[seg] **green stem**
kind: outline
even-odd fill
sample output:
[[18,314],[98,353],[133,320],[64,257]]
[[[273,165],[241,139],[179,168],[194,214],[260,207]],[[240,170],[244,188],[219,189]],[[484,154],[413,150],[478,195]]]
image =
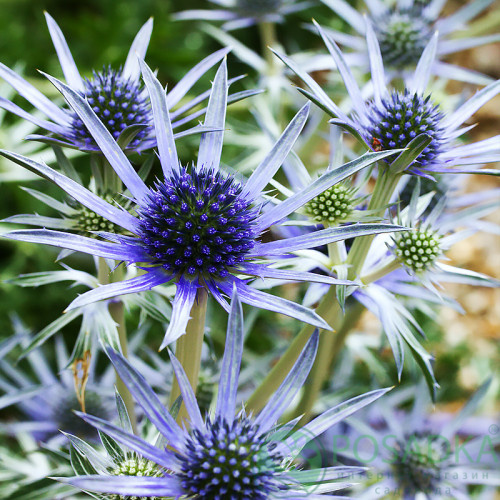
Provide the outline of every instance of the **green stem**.
[[262,52],[266,61],[269,76],[273,76],[279,73],[278,60],[269,48],[276,48],[277,43],[276,26],[273,22],[262,22],[258,24],[262,47]]
[[[401,176],[393,173],[386,169],[380,168],[379,173],[369,205],[367,209],[372,211],[375,217],[384,215],[386,208],[397,185]],[[355,279],[358,275],[362,268],[376,234],[356,238],[348,254],[347,263],[351,265],[349,272],[349,279]]]
[[348,334],[356,323],[364,309],[359,303],[355,303],[341,320],[340,317],[340,306],[337,318],[338,328],[336,332],[326,332],[321,335],[317,355],[302,394],[302,398],[294,412],[289,418],[293,418],[304,415],[298,425],[305,425],[310,419],[313,408],[316,401],[324,384],[329,378],[338,357],[344,346],[345,340]]
[[[284,354],[271,370],[259,386],[250,397],[247,401],[246,408],[247,412],[252,412],[256,413],[262,409],[269,398],[278,388],[295,363],[307,342],[315,330],[314,326],[306,324],[293,340]],[[338,305],[335,293],[335,287],[331,287],[318,307],[316,311],[327,323],[331,324],[336,316],[337,309],[334,305]]]
[[[126,327],[124,306],[122,301],[114,301],[109,303],[109,311],[111,316],[117,325],[121,350],[124,357],[128,358],[128,344]],[[122,398],[127,409],[134,432],[136,432],[137,422],[134,400],[129,390],[116,372],[116,385],[118,392]],[[123,280],[123,268],[119,267],[112,274],[104,258],[99,258],[98,273],[98,279],[101,284],[107,284]]]
[[[122,301],[110,302],[109,309],[111,316],[118,326],[117,326],[122,353],[125,358],[128,358],[128,346],[127,333],[125,321],[125,316],[124,305]],[[130,418],[131,424],[135,434],[137,431],[137,419],[134,400],[129,390],[117,373],[116,374],[116,387],[118,392],[122,398]]]
[[[328,251],[328,255],[333,266],[336,266],[342,263],[342,262],[339,245],[340,242],[332,242],[334,243],[330,243],[327,245]],[[328,227],[325,222],[325,227]]]
[[397,259],[393,259],[385,265],[361,277],[361,280],[365,285],[376,281],[382,278],[391,272],[399,268],[400,264]]
[[[196,299],[191,310],[191,317],[186,328],[186,334],[182,336],[177,340],[176,347],[176,357],[182,365],[192,388],[195,393],[197,388],[198,383],[205,326],[208,293],[204,288],[198,288]],[[174,378],[170,398],[170,408],[173,405],[181,394],[179,386],[176,378]],[[188,415],[184,404],[182,404],[177,417],[179,424],[183,419],[185,425]]]

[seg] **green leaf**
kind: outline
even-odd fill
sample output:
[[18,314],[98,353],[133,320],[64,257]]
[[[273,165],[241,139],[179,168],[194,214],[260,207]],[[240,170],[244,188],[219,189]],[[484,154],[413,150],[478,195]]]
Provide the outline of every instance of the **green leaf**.
[[362,145],[367,146],[371,148],[371,147],[362,136],[358,130],[347,123],[337,118],[336,118],[329,120],[329,123],[337,126],[348,132],[356,138]]
[[64,174],[68,177],[72,179],[80,184],[82,184],[81,178],[71,162],[65,155],[63,151],[59,146],[52,144],[51,146],[53,150],[56,157],[57,164],[61,169]]
[[22,359],[34,349],[41,345],[52,336],[61,330],[62,328],[75,319],[81,314],[81,310],[75,309],[65,313],[47,326],[34,337],[26,348],[22,352],[19,359]]
[[106,434],[98,430],[98,433],[103,446],[108,454],[115,462],[119,463],[123,462],[126,458],[125,454],[122,449],[116,441]]
[[73,469],[76,475],[88,475],[97,474],[97,472],[89,460],[78,451],[71,444],[70,449],[70,461]]
[[120,423],[120,427],[126,432],[133,434],[133,430],[130,419],[127,409],[119,392],[115,388],[115,397],[118,414]]
[[151,155],[147,157],[147,158],[141,166],[138,171],[138,174],[144,182],[146,180],[153,166],[155,158],[155,156]]
[[74,495],[78,490],[71,486],[59,483],[51,478],[45,477],[22,485],[8,495],[0,497],[4,500],[37,500],[60,499],[67,498],[72,494]]
[[431,143],[432,139],[428,134],[421,134],[416,137],[406,146],[406,150],[401,153],[392,163],[389,168],[392,173],[396,174],[404,172],[410,164],[414,162],[427,146]]
[[96,333],[101,343],[105,346],[109,346],[121,353],[121,346],[117,326],[110,314],[106,302],[102,303],[98,303],[93,306],[93,312],[91,324],[91,331]]
[[125,128],[120,134],[117,140],[117,144],[119,145],[122,150],[125,150],[133,140],[134,140],[138,133],[147,128],[146,125],[139,124],[135,124]]

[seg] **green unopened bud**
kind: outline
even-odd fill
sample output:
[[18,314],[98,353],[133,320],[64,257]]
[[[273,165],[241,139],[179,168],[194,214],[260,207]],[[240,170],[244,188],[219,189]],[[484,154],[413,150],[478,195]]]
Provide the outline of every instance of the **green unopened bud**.
[[306,213],[313,219],[319,223],[337,224],[346,220],[352,212],[355,205],[353,189],[343,184],[338,184],[328,189],[307,203],[305,207]]
[[[123,476],[156,477],[160,477],[164,475],[164,471],[153,462],[144,458],[133,457],[135,458],[128,459],[122,462],[110,471],[110,475]],[[111,500],[163,500],[159,497],[146,497],[118,495],[109,495],[104,498]]]
[[415,64],[419,60],[422,53],[428,42],[430,34],[430,30],[427,22],[418,16],[418,13],[406,12],[401,13],[393,12],[387,21],[382,20],[377,24],[378,30],[378,38],[383,59],[385,64],[401,69],[409,65]]
[[[85,233],[94,231],[117,232],[117,226],[113,223],[86,207],[81,206],[75,216],[77,230],[89,236]],[[113,199],[109,196],[104,196],[104,198],[108,203],[113,204]]]
[[441,254],[440,236],[430,230],[417,229],[412,232],[405,232],[395,237],[396,250],[395,251],[397,258],[406,266],[414,271],[422,271],[430,268]]

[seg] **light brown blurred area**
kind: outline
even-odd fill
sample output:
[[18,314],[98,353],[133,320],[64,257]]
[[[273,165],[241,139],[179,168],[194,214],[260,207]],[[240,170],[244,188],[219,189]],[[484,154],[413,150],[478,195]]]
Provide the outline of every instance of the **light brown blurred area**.
[[[474,362],[462,366],[459,372],[459,382],[462,387],[470,390],[476,387],[484,377],[483,371],[488,370],[487,363],[492,370],[500,366],[500,289],[454,284],[450,284],[445,287],[445,291],[459,302],[466,311],[463,315],[449,308],[442,308],[439,321],[449,347],[465,342],[471,351]],[[500,280],[500,235],[480,232],[454,245],[447,255],[453,265],[490,275]],[[496,79],[500,79],[500,43],[496,43],[463,52],[453,57],[450,62],[482,72]],[[480,109],[468,123],[478,123],[477,127],[470,132],[469,137],[472,142],[500,134],[500,96],[497,96]],[[494,2],[488,13],[489,17],[472,24],[471,34],[478,36],[484,27],[488,28],[485,34],[500,32],[500,2]],[[469,193],[500,187],[499,177],[473,175],[467,178],[465,189]],[[500,225],[500,209],[485,219]],[[451,92],[463,91],[464,86],[452,81],[448,87]],[[449,2],[448,10],[452,11],[462,6],[463,2]],[[465,91],[472,95],[477,89],[472,85],[465,85]],[[490,168],[500,168],[500,164],[492,164]]]

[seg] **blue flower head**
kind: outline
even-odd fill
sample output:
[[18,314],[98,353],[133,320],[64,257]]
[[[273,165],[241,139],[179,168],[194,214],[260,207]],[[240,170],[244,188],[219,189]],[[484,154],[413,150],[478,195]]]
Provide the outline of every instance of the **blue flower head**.
[[438,46],[438,33],[434,34],[427,44],[412,75],[405,79],[404,91],[392,90],[386,86],[388,75],[385,71],[381,50],[374,28],[367,19],[366,23],[366,36],[373,89],[373,99],[364,98],[344,56],[329,33],[316,24],[318,30],[343,80],[351,100],[352,112],[348,115],[339,108],[316,82],[293,61],[286,56],[276,53],[305,83],[311,91],[300,89],[305,95],[333,117],[332,123],[348,130],[366,145],[377,152],[391,148],[405,148],[424,133],[431,141],[418,157],[409,166],[405,172],[431,178],[429,174],[455,172],[467,173],[476,172],[496,174],[495,170],[471,169],[471,165],[478,165],[500,161],[500,135],[476,143],[459,147],[455,145],[457,139],[470,128],[460,128],[479,108],[500,92],[500,81],[492,82],[453,112],[445,114],[433,100],[432,95],[426,91]]
[[297,250],[310,248],[349,237],[402,229],[390,224],[370,224],[328,229],[279,241],[261,242],[260,235],[272,225],[279,222],[331,186],[392,152],[369,153],[345,165],[327,172],[305,189],[271,208],[263,206],[262,191],[286,158],[306,121],[310,105],[303,106],[272,149],[246,182],[222,171],[220,165],[227,98],[227,70],[225,60],[217,72],[208,106],[196,165],[180,167],[168,109],[168,96],[149,68],[141,61],[146,87],[150,95],[159,155],[164,177],[151,187],[147,187],[105,126],[98,118],[92,108],[79,94],[55,79],[50,79],[61,91],[87,128],[109,162],[130,192],[136,205],[136,217],[117,204],[113,205],[48,167],[13,153],[1,153],[49,178],[91,211],[127,231],[128,235],[102,232],[99,239],[50,230],[13,231],[7,237],[50,244],[128,263],[137,263],[145,270],[144,274],[132,279],[103,286],[81,295],[71,304],[69,309],[123,294],[144,291],[173,280],[177,286],[171,321],[162,348],[184,333],[198,288],[205,287],[225,309],[229,310],[225,296],[231,297],[234,283],[242,300],[249,304],[282,313],[322,328],[329,328],[323,319],[308,308],[250,287],[240,275],[307,281],[350,284],[352,282],[319,275],[268,267],[276,258]]
[[81,417],[114,440],[156,465],[156,473],[141,477],[126,474],[117,477],[108,472],[65,479],[63,481],[85,490],[118,495],[186,497],[196,499],[264,500],[282,498],[306,498],[337,490],[346,486],[333,480],[349,472],[349,468],[338,468],[301,470],[298,466],[302,452],[308,443],[333,425],[386,393],[386,389],[374,391],[342,403],[320,415],[301,429],[294,430],[295,421],[277,426],[278,420],[301,388],[311,368],[317,350],[319,334],[315,331],[284,381],[260,413],[256,415],[247,415],[244,409],[237,410],[237,390],[244,343],[242,309],[235,289],[230,312],[226,342],[214,413],[203,417],[188,379],[179,361],[170,353],[171,360],[189,418],[181,427],[159,400],[140,373],[118,353],[109,349],[108,354],[120,376],[161,436],[155,446],[99,418],[81,413]]
[[[137,81],[123,78],[122,70],[116,71],[109,66],[98,72],[93,72],[93,79],[84,79],[84,95],[94,111],[101,119],[114,138],[118,139],[120,135],[126,128],[136,125],[141,126],[140,130],[128,145],[129,149],[138,149],[141,143],[151,132],[151,113],[148,100]],[[84,144],[84,149],[91,150],[97,148],[96,144],[88,130],[76,113],[73,113],[72,129],[74,141]]]
[[[430,403],[427,392],[422,384],[396,391],[371,407],[369,412],[349,418],[347,435],[350,443],[360,444],[355,453],[355,463],[372,467],[372,481],[355,487],[356,498],[378,499],[396,495],[400,498],[425,498],[432,500],[446,498],[471,499],[470,485],[498,487],[500,480],[497,472],[499,456],[496,447],[499,439],[489,433],[493,419],[481,419],[474,421],[473,414],[484,400],[491,385],[491,378],[481,385],[462,408],[452,416],[436,410]],[[401,403],[408,405],[413,397],[409,412],[401,410]],[[375,456],[371,453],[375,447],[379,451]],[[325,434],[325,440],[331,439],[331,435]],[[352,457],[352,449],[345,454]]]
[[[82,421],[73,411],[81,409],[83,403],[86,410],[103,418],[111,418],[111,402],[106,391],[101,388],[99,383],[105,379],[106,373],[99,377],[95,375],[95,362],[89,369],[89,385],[82,398],[78,398],[75,392],[75,376],[67,366],[70,358],[62,338],[56,338],[56,354],[58,363],[56,370],[50,367],[50,361],[45,350],[39,348],[31,351],[19,365],[10,356],[17,347],[25,347],[31,339],[24,331],[17,320],[15,325],[18,332],[0,344],[0,393],[8,397],[5,406],[14,405],[25,415],[25,420],[17,423],[2,424],[1,427],[10,434],[29,431],[36,440],[54,446],[60,446],[63,442],[60,431],[68,432],[89,440],[94,440],[97,436],[95,430],[87,424],[82,425]],[[85,378],[84,387],[87,383]]]
[[[56,22],[49,14],[45,13],[49,30],[66,82],[71,89],[85,98],[115,140],[126,130],[134,126],[136,135],[127,145],[127,151],[139,152],[155,147],[156,141],[152,124],[152,114],[147,91],[141,86],[139,59],[145,57],[153,27],[152,18],[145,23],[134,39],[123,67],[118,69],[106,66],[100,71],[93,71],[92,78],[84,78],[80,75],[64,36]],[[50,119],[45,120],[28,113],[7,99],[0,99],[0,107],[30,121],[39,127],[51,133],[51,137],[33,135],[29,138],[86,151],[100,151],[90,131],[75,111],[58,107],[34,87],[0,62],[0,76],[37,109]],[[228,50],[222,49],[206,58],[197,65],[171,90],[168,105],[170,109],[176,105],[203,74],[224,57]],[[203,94],[171,114],[174,119],[203,101]],[[198,111],[174,122],[174,128],[188,122],[200,115]]]

